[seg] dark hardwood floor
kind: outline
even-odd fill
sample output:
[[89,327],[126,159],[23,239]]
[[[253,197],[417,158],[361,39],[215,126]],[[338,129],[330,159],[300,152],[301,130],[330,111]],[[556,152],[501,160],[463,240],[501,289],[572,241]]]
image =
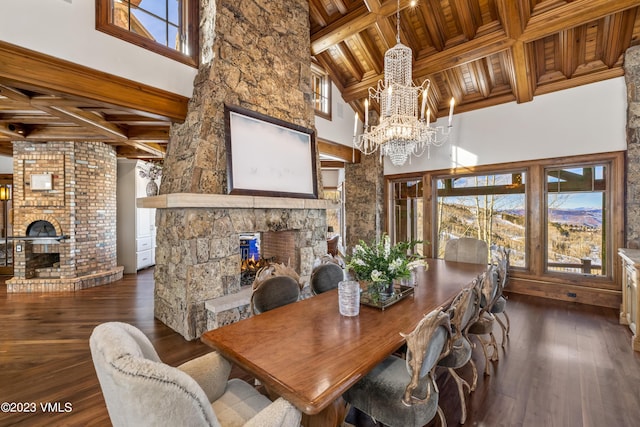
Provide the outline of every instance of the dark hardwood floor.
[[[618,324],[618,314],[615,310],[511,294],[507,307],[512,323],[512,331],[505,350],[500,350],[500,361],[492,364],[490,377],[482,374],[484,359],[478,346],[474,354],[480,373],[477,390],[467,399],[468,411],[466,426],[600,426],[612,427],[640,425],[640,354],[631,350],[629,329]],[[210,350],[198,341],[188,342],[153,318],[153,273],[151,268],[112,284],[71,294],[7,294],[0,284],[0,402],[37,403],[36,413],[0,413],[0,426],[109,426],[110,422],[90,356],[88,338],[93,328],[99,323],[116,320],[134,324],[149,336],[163,361],[174,366]],[[441,393],[441,403],[449,425],[459,425],[459,402],[455,385],[443,370],[438,377]],[[61,403],[60,412],[44,412],[39,405]],[[232,374],[248,379],[245,373],[236,368]],[[357,425],[368,425],[367,421],[358,420]],[[461,372],[468,379],[471,370]],[[500,342],[500,333],[496,325],[496,336]]]

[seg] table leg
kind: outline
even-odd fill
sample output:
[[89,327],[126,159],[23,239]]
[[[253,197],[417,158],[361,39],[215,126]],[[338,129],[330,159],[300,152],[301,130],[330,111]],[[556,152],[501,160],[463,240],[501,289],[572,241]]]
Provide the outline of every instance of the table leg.
[[331,426],[340,427],[344,421],[347,413],[347,404],[341,397],[337,399],[330,405],[319,413],[314,415],[308,415],[303,413],[302,418],[302,426],[307,427],[329,427]]

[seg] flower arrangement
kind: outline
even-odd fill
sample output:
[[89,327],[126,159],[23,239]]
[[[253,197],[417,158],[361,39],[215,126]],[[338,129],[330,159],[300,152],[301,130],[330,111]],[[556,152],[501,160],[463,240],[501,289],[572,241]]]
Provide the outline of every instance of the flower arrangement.
[[138,167],[140,177],[147,178],[151,180],[155,180],[160,177],[161,177],[162,173],[162,165],[157,163],[150,163],[147,167],[139,166]]
[[411,270],[420,267],[428,268],[428,264],[419,256],[408,253],[417,245],[424,242],[418,241],[400,242],[392,246],[388,235],[384,234],[379,242],[369,245],[362,241],[354,247],[352,255],[348,259],[347,268],[353,272],[356,279],[367,282],[369,286],[368,291],[374,300],[378,300],[387,286],[391,286],[395,278],[410,278]]

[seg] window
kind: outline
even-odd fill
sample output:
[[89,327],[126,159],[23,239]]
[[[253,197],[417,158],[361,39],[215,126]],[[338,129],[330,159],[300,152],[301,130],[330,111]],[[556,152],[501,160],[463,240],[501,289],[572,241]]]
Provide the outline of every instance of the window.
[[198,0],[97,0],[96,15],[96,29],[178,61],[194,66],[198,66]]
[[489,247],[507,247],[511,249],[510,262],[512,266],[524,267],[526,260],[526,225],[527,221],[526,198],[526,171],[515,171],[489,174],[438,178],[436,183],[437,189],[437,211],[435,216],[437,229],[437,256],[442,259],[447,241],[461,237],[472,237],[486,241]]
[[605,225],[611,222],[607,217],[609,211],[608,207],[609,167],[605,164],[586,165],[546,168],[546,268],[548,272],[577,273],[600,276],[608,274],[607,255],[610,251],[608,235]]
[[314,107],[316,114],[328,120],[331,120],[331,82],[326,72],[314,64],[312,64],[312,86]]

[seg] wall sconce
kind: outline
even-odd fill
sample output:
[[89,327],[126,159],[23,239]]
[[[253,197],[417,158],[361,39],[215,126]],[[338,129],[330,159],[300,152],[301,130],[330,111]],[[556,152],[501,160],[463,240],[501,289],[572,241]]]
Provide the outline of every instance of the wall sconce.
[[0,201],[7,201],[11,199],[11,188],[7,186],[3,185],[1,186],[0,187]]

